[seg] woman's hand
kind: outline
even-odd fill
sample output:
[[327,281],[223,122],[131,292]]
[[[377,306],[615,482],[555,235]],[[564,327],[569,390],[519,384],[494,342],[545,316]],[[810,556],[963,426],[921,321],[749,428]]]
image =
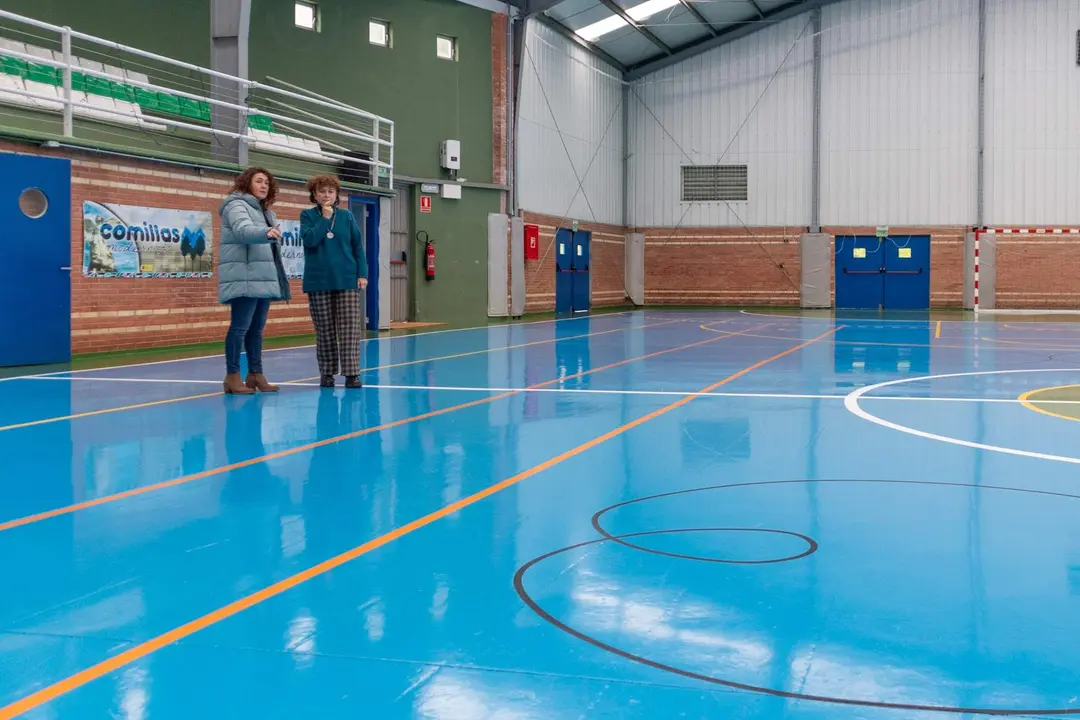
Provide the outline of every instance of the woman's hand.
[[321,210],[322,216],[326,219],[330,219],[333,214],[333,207],[331,203],[327,203],[321,206]]
[[368,282],[367,278],[359,278],[358,281],[358,285],[359,289],[366,289]]
[[275,227],[268,229],[266,236],[267,238],[273,240],[282,240],[282,235],[279,229]]

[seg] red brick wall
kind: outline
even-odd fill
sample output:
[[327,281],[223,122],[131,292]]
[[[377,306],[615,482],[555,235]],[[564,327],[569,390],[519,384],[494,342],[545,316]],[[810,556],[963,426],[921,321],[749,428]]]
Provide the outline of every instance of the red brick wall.
[[[493,12],[491,24],[492,80],[492,102],[493,181],[496,185],[507,183],[506,160],[506,142],[508,130],[508,115],[506,72],[508,15]],[[505,204],[505,192],[502,198]],[[507,211],[504,205],[503,212]]]
[[[599,307],[625,304],[626,296],[624,285],[624,257],[625,229],[615,226],[581,222],[578,228],[592,232],[590,273],[592,277],[591,304]],[[553,312],[555,305],[555,261],[554,240],[557,227],[570,227],[572,221],[524,211],[523,218],[525,223],[539,225],[539,260],[526,260],[525,274],[526,284],[526,313]]]
[[[801,264],[799,240],[805,228],[765,227],[747,230],[740,228],[645,228],[645,296],[647,304],[710,305],[722,306],[743,305],[797,306],[800,302]],[[964,228],[890,228],[892,234],[931,234],[931,304],[936,307],[960,307],[962,301]],[[875,234],[875,228],[845,227],[827,227],[822,230],[830,234]],[[833,279],[833,267],[830,263],[829,276]]]
[[1072,235],[1030,235],[998,235],[996,261],[996,306],[1002,309],[1074,309],[1080,306],[1080,283],[1077,279],[1080,262],[1080,237]]
[[[87,278],[82,275],[83,241],[81,222],[83,200],[208,212],[214,217],[213,242],[216,274],[217,249],[220,238],[220,219],[216,213],[221,200],[231,189],[232,175],[197,171],[153,162],[115,159],[86,153],[42,150],[0,141],[0,152],[16,152],[68,157],[72,160],[71,237],[72,293],[72,348],[75,353],[127,350],[223,340],[229,321],[228,308],[217,302],[217,277],[202,279],[151,279]],[[313,332],[300,280],[292,281],[293,302],[273,304],[266,331],[268,336],[302,335]],[[283,183],[274,209],[281,220],[298,219],[300,211],[308,206],[308,197],[299,184]]]
[[754,228],[749,232],[740,228],[650,228],[641,230],[645,235],[645,304],[712,305],[798,305],[801,272],[799,246],[801,228]]

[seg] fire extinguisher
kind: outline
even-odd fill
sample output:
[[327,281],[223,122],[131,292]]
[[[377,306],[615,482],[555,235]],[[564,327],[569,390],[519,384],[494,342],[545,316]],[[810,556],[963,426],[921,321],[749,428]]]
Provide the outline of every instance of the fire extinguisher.
[[[434,241],[430,239],[425,231],[421,231],[417,233],[417,239],[424,243],[425,249],[425,276],[428,281],[435,279],[435,256]],[[420,237],[422,235],[425,237],[422,241]]]

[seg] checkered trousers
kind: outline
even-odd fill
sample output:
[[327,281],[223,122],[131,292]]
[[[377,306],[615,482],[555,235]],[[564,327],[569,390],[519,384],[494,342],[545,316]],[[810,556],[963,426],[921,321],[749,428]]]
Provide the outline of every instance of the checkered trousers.
[[361,304],[358,288],[339,291],[315,292],[308,293],[309,307],[316,333],[316,351],[320,374],[324,376],[356,376],[360,374]]

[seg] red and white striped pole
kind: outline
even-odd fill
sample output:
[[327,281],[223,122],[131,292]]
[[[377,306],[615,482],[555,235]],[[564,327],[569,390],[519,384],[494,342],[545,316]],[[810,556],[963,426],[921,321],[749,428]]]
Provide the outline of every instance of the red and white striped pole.
[[974,235],[974,270],[973,275],[974,279],[973,300],[973,309],[975,314],[978,315],[980,306],[979,299],[979,264],[980,242],[981,235],[984,229],[976,229]]

